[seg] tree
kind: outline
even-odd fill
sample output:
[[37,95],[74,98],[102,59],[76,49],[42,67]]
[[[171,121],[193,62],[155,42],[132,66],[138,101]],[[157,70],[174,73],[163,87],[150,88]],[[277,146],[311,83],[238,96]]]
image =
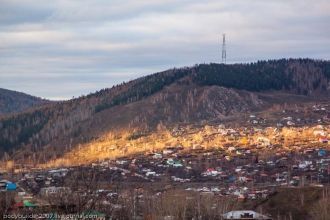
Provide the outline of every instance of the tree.
[[323,191],[322,196],[322,198],[313,206],[311,211],[310,214],[312,216],[312,220],[326,220],[330,219],[330,199],[329,188],[325,188]]
[[[15,201],[14,199],[15,197],[15,193],[13,192],[8,192],[4,191],[6,192],[0,192],[0,213],[3,215],[9,214],[9,212],[10,208],[14,205]],[[2,215],[1,218],[3,217]]]

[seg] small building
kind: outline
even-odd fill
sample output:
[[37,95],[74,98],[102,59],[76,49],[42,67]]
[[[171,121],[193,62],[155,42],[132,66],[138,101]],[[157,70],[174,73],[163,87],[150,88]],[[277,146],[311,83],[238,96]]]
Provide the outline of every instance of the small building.
[[326,151],[323,149],[322,149],[318,151],[318,155],[319,157],[323,157],[326,156]]
[[8,182],[6,186],[6,190],[9,191],[13,191],[17,189],[17,187],[15,183],[9,182]]
[[257,140],[257,144],[262,146],[266,147],[271,145],[270,139],[269,139],[265,137],[258,137]]
[[2,180],[1,182],[0,180],[0,191],[5,191],[6,190],[7,182]]
[[16,184],[11,182],[7,180],[1,180],[0,183],[0,191],[13,191],[17,189],[17,188]]
[[320,143],[326,143],[324,144],[328,143],[328,138],[326,137],[320,137],[319,140]]
[[53,187],[49,187],[41,188],[40,192],[41,196],[60,195],[63,195],[69,193],[71,193],[71,189],[67,187],[57,187],[51,186]]
[[56,177],[54,176],[59,177],[63,177],[67,175],[65,174],[67,174],[69,170],[65,168],[63,168],[61,169],[49,170],[48,172],[51,176]]
[[175,159],[169,158],[169,160],[168,158],[166,162],[168,166],[169,165],[170,165],[174,167],[182,167],[183,166],[181,162],[181,161]]
[[238,210],[236,211],[231,211],[224,214],[223,215],[224,220],[271,220],[273,219],[268,216],[258,213],[254,211],[248,210]]

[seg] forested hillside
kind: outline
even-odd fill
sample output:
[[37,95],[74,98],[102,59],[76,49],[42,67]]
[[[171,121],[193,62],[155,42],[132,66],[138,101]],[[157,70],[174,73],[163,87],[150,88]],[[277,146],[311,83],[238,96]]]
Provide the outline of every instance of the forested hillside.
[[134,130],[138,129],[151,130],[161,123],[169,125],[183,122],[190,123],[206,120],[221,119],[226,116],[249,111],[263,107],[266,102],[257,95],[263,92],[275,91],[312,96],[316,94],[320,97],[329,95],[330,61],[316,61],[308,59],[283,59],[281,60],[261,61],[256,63],[227,65],[221,64],[205,64],[189,67],[169,70],[147,76],[100,91],[92,94],[68,101],[53,103],[35,110],[4,118],[0,122],[0,149],[2,153],[11,151],[23,147],[35,152],[47,146],[60,149],[64,147],[71,146],[90,141],[115,128]]
[[46,103],[49,102],[40,98],[29,95],[19,92],[9,90],[0,88],[0,116],[3,115],[13,113],[21,112],[29,108],[41,105]]
[[193,77],[194,82],[200,85],[216,85],[231,88],[242,89],[250,91],[285,90],[300,94],[307,95],[319,91],[327,92],[329,86],[328,82],[330,78],[330,62],[326,61],[314,61],[307,59],[281,59],[283,60],[260,61],[256,63],[246,64],[225,65],[221,64],[199,65]]

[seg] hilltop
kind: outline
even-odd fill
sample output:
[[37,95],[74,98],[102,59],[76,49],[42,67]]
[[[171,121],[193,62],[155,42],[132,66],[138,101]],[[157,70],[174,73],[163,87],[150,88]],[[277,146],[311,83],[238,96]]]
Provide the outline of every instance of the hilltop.
[[48,103],[49,101],[33,96],[20,92],[0,88],[0,116],[3,116],[7,114],[16,113],[22,112],[30,108],[42,105],[43,104]]

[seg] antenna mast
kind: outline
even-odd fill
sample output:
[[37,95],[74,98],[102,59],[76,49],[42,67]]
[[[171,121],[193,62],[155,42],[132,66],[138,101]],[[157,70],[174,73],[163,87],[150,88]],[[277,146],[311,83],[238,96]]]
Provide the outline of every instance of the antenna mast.
[[225,40],[226,34],[225,33],[221,36],[223,36],[222,45],[222,63],[225,64],[226,64],[226,44]]

